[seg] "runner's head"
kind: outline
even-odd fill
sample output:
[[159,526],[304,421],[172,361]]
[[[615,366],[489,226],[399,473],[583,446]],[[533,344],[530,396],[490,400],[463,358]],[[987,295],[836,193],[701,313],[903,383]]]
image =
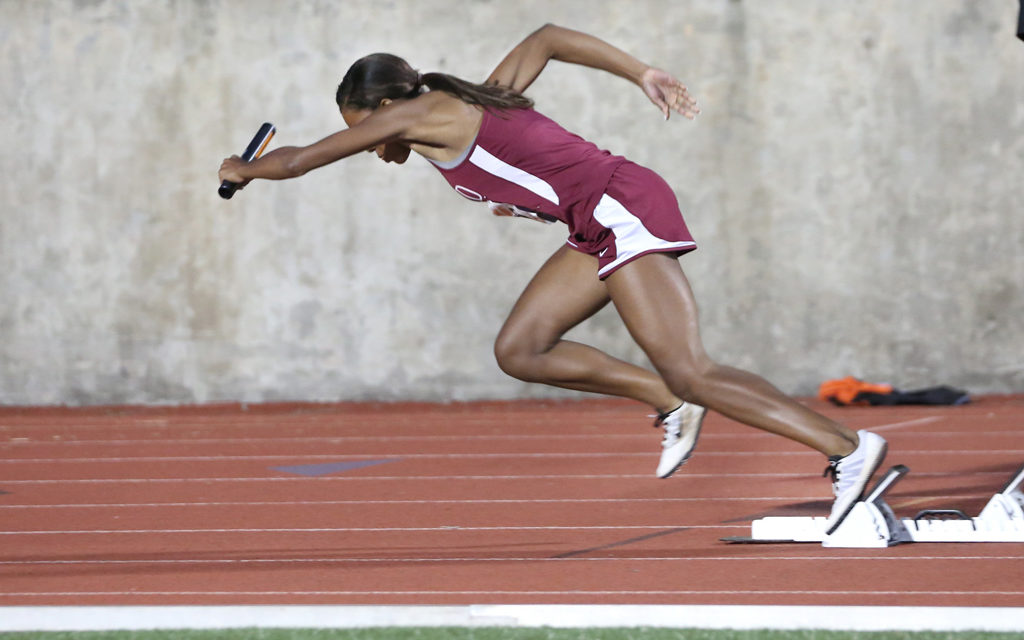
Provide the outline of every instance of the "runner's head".
[[426,90],[438,90],[443,91],[469,104],[498,109],[528,108],[534,106],[532,101],[513,89],[497,85],[479,84],[469,82],[448,74],[434,72],[421,75],[400,57],[385,53],[377,53],[363,57],[352,65],[346,73],[336,92],[336,101],[340,110],[374,110],[386,101],[414,98]]

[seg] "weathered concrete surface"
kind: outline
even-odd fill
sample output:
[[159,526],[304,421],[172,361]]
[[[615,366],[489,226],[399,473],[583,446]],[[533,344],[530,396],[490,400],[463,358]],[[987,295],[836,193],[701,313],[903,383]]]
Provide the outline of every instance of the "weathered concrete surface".
[[[1010,0],[716,1],[547,2],[220,0],[0,1],[0,75],[3,79],[0,172],[0,403],[19,404],[367,399],[464,399],[565,394],[508,379],[494,365],[490,340],[533,269],[563,241],[561,229],[495,217],[457,197],[423,160],[395,168],[363,155],[291,182],[255,184],[228,203],[215,196],[219,159],[240,149],[264,119],[278,124],[277,145],[308,143],[343,126],[333,104],[333,91],[349,63],[366,53],[385,49],[406,56],[416,67],[481,79],[517,41],[546,20],[591,32],[685,78],[704,106],[698,122],[662,121],[640,92],[612,76],[553,62],[530,92],[540,109],[602,145],[658,170],[673,184],[702,249],[683,260],[702,304],[704,340],[717,359],[761,372],[789,392],[808,393],[824,378],[850,374],[910,386],[950,383],[978,392],[1024,391],[1024,44],[1012,36],[1017,3]],[[644,361],[610,310],[574,334],[629,359]]]

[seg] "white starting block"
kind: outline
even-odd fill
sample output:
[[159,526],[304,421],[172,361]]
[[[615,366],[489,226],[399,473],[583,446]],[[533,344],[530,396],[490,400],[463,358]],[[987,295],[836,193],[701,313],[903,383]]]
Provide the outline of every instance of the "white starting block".
[[911,519],[898,519],[884,499],[885,493],[910,470],[900,464],[891,468],[879,481],[863,501],[857,503],[832,535],[825,535],[827,517],[769,517],[753,520],[750,538],[725,538],[731,542],[765,543],[818,542],[825,547],[860,548],[880,548],[907,542],[1024,542],[1024,466],[1020,467],[1002,491],[993,495],[978,517],[972,518],[958,510],[924,510]]

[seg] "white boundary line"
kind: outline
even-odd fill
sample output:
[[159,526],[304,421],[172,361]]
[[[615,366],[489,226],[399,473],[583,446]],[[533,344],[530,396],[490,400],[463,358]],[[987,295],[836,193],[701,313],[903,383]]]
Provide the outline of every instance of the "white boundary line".
[[226,565],[319,564],[384,564],[507,563],[529,563],[650,562],[708,562],[731,561],[747,562],[804,561],[833,561],[844,562],[852,560],[878,562],[929,561],[1020,561],[1022,556],[986,555],[958,556],[867,556],[700,556],[667,557],[635,556],[631,557],[609,556],[521,557],[450,557],[416,558],[391,557],[383,558],[347,558],[343,557],[305,558],[190,558],[166,559],[162,558],[67,560],[0,560],[0,566],[101,565]]
[[471,596],[512,596],[516,597],[533,596],[553,597],[566,596],[670,596],[721,595],[733,597],[748,595],[791,596],[832,596],[841,595],[864,596],[896,596],[900,595],[931,596],[1020,596],[1021,592],[1017,590],[881,590],[868,588],[859,590],[781,590],[758,589],[736,590],[697,589],[631,590],[391,590],[320,590],[204,591],[198,590],[176,591],[166,590],[96,591],[57,591],[21,592],[15,591],[4,593],[4,597],[20,598],[37,597],[47,598],[56,597],[211,597],[321,597],[326,596],[361,597],[400,596],[434,597]]
[[168,629],[299,628],[438,627],[546,627],[571,628],[630,627],[729,629],[817,629],[863,631],[976,631],[1009,632],[1024,630],[1024,608],[1000,607],[773,606],[701,605],[484,605],[450,606],[84,606],[0,607],[0,631],[78,631]]
[[205,483],[234,482],[311,482],[356,481],[379,481],[386,480],[405,481],[412,480],[416,481],[435,480],[447,481],[458,480],[521,480],[528,479],[588,480],[611,479],[654,479],[653,474],[534,474],[512,475],[420,475],[398,476],[364,475],[339,475],[307,476],[291,475],[251,477],[121,478],[80,478],[24,479],[0,480],[0,485],[37,484],[67,484],[116,483],[142,484],[153,483]]
[[[498,434],[486,435],[478,434],[450,435],[336,436],[255,437],[242,436],[223,438],[163,438],[158,434],[151,438],[119,439],[34,440],[27,437],[9,436],[8,440],[0,442],[0,449],[33,446],[98,446],[177,445],[241,444],[264,443],[283,444],[306,443],[397,442],[480,441],[541,440],[545,441],[611,439],[630,439],[647,442],[653,439],[652,434],[639,433],[577,434]],[[775,439],[779,436],[770,433],[752,432],[751,433],[701,434],[701,440],[730,440]],[[933,422],[933,418],[917,420],[865,428],[871,431],[880,431]],[[998,431],[970,431],[971,438],[985,437],[1018,436],[1016,432],[1010,430]],[[929,431],[926,435],[930,438],[945,437],[963,437],[964,431]]]
[[[477,453],[416,453],[410,454],[382,452],[378,454],[348,454],[341,452],[334,454],[309,454],[305,453],[262,455],[169,456],[97,457],[63,458],[9,458],[4,460],[4,464],[44,464],[48,465],[72,463],[81,464],[113,463],[167,462],[273,461],[318,460],[362,461],[399,462],[407,460],[451,459],[518,459],[549,458],[553,459],[651,457],[652,452],[562,452],[507,453],[501,452]],[[968,454],[972,456],[1002,455],[1024,455],[1024,449],[1015,449],[961,450],[900,450],[900,456],[919,455],[961,455]],[[752,456],[756,457],[803,456],[821,456],[816,451],[793,451],[711,451],[702,453],[702,457],[723,457]],[[299,466],[308,466],[309,462],[304,462]]]
[[[760,502],[825,500],[825,496],[778,496],[638,498],[576,498],[554,499],[436,499],[411,500],[405,499],[385,500],[329,500],[313,501],[309,500],[253,501],[213,501],[150,503],[112,503],[8,504],[0,504],[0,510],[10,509],[15,510],[85,509],[154,508],[200,508],[220,506],[270,506],[274,507],[291,506],[360,505],[447,504],[524,504],[547,503],[684,503],[707,502]],[[943,495],[929,495],[928,499],[943,500],[961,499],[965,500],[984,499],[992,494],[947,494]],[[905,496],[911,499],[923,496]]]
[[[470,480],[474,481],[493,480],[519,480],[542,479],[573,480],[630,479],[654,479],[653,474],[524,474],[522,475],[411,475],[407,476],[349,475],[302,476],[298,475],[255,477],[151,478],[104,478],[0,480],[0,485],[41,484],[66,484],[119,483],[137,484],[160,483],[204,483],[237,482],[269,482],[274,483],[285,482],[386,481],[415,481],[438,480],[447,482],[455,480]],[[793,474],[782,474],[788,476]]]
[[[864,427],[872,432],[885,431],[907,427],[928,424],[944,420],[945,416],[928,416],[894,423],[890,423],[871,427]],[[962,436],[964,432],[960,432]]]
[[200,534],[229,533],[329,533],[348,532],[352,533],[367,532],[431,532],[454,533],[484,531],[522,531],[633,530],[650,530],[663,531],[693,529],[746,529],[750,526],[745,524],[729,525],[668,524],[670,525],[563,525],[513,526],[462,526],[458,525],[427,527],[320,527],[298,528],[216,528],[194,529],[106,529],[0,531],[0,536],[92,534],[108,535],[119,534]]
[[[415,481],[438,480],[442,481],[465,480],[478,481],[547,479],[570,480],[633,479],[656,480],[652,474],[533,474],[511,475],[418,475],[396,476],[372,475],[334,475],[311,476],[291,475],[256,477],[118,478],[62,478],[40,479],[0,479],[0,487],[7,485],[66,484],[98,484],[199,483],[244,482],[344,482],[367,481]],[[687,473],[673,478],[674,483],[684,479],[703,478],[785,478],[805,478],[807,474],[781,473],[715,473],[709,474]],[[914,477],[1006,476],[1004,472],[915,472]]]

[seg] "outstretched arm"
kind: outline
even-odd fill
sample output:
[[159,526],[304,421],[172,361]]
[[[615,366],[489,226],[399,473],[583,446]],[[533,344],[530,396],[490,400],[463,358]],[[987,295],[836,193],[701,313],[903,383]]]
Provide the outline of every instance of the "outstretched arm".
[[650,100],[655,104],[667,120],[672,110],[692,119],[699,111],[684,85],[669,73],[649,66],[627,53],[599,39],[584,33],[548,24],[531,34],[511,51],[487,79],[487,83],[504,85],[521,92],[531,85],[551,59],[582,65],[610,72],[626,79],[641,87]]
[[247,164],[236,155],[224,160],[219,171],[219,178],[243,185],[255,178],[278,180],[299,177],[309,171],[363,151],[371,149],[382,143],[403,139],[408,131],[423,117],[424,105],[415,101],[405,101],[382,107],[353,127],[342,130],[305,147],[280,147]]

